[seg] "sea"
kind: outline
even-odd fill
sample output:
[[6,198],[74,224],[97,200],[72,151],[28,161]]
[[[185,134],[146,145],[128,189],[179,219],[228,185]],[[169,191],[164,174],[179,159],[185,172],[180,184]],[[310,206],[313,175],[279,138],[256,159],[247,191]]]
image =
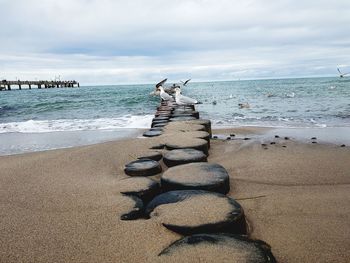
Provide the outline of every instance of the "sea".
[[[83,86],[79,88],[25,89],[0,92],[0,155],[4,155],[85,145],[134,136],[138,136],[141,129],[149,128],[156,108],[160,101],[160,97],[149,95],[154,89],[154,84],[142,85],[111,85]],[[201,82],[191,82],[181,91],[184,95],[195,98],[203,103],[197,106],[202,118],[210,119],[214,128],[225,128],[245,126],[271,127],[284,130],[293,129],[315,129],[315,131],[333,130],[338,131],[347,139],[350,126],[350,78],[341,78],[306,78],[262,80],[248,80]],[[243,108],[238,104],[245,104]]]

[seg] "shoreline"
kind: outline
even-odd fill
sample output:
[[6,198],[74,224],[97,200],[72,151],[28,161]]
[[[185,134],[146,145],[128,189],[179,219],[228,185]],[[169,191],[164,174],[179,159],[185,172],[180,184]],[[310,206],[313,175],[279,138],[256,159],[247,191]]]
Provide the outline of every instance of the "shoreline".
[[131,138],[135,138],[141,135],[144,129],[128,128],[121,128],[117,130],[97,130],[75,131],[44,132],[42,133],[0,133],[0,156],[9,156],[13,155],[61,149],[67,149],[76,147],[85,146],[120,140]]
[[[36,133],[0,133],[0,156],[4,156],[51,150],[68,148],[91,145],[112,141],[116,141],[131,138],[139,138],[145,130],[144,128],[121,128],[116,130],[95,130],[73,131],[50,132]],[[343,145],[350,146],[350,127],[336,127],[314,128],[305,127],[301,128],[286,128],[274,127],[252,126],[218,127],[213,126],[213,135],[221,139],[227,139],[231,134],[235,134],[244,136],[262,143],[271,140],[277,135],[282,138],[285,137],[304,143],[311,143],[314,141],[323,144]],[[316,141],[310,139],[316,137]]]
[[[0,261],[11,262],[72,262],[117,262],[159,262],[157,256],[160,251],[179,238],[177,234],[167,230],[154,220],[121,221],[117,218],[128,210],[130,203],[126,197],[118,195],[119,181],[126,177],[123,170],[125,164],[133,160],[135,155],[146,150],[154,143],[153,139],[130,138],[121,140],[71,148],[0,157],[0,188],[2,229]],[[312,145],[291,140],[279,142],[264,149],[257,140],[211,140],[211,147],[208,162],[221,164],[228,170],[231,180],[231,190],[228,194],[237,199],[243,206],[250,228],[250,233],[253,238],[262,239],[272,246],[272,251],[279,262],[327,262],[332,261],[342,262],[350,256],[348,248],[350,244],[348,240],[350,213],[348,205],[350,198],[350,180],[348,176],[350,149],[321,144]]]

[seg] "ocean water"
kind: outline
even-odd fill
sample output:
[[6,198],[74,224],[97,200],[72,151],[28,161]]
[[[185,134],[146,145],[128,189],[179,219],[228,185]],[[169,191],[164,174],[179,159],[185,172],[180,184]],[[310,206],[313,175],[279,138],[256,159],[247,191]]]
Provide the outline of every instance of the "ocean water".
[[[211,119],[214,127],[251,126],[262,126],[286,128],[296,127],[303,128],[350,127],[350,78],[306,78],[304,79],[255,80],[197,83],[191,83],[183,89],[183,94],[197,99],[204,103],[197,107],[202,117]],[[159,97],[150,96],[149,93],[154,90],[154,85],[111,85],[109,86],[89,86],[77,88],[17,90],[0,92],[0,135],[0,140],[4,141],[10,133],[12,137],[16,134],[22,138],[25,134],[52,133],[51,137],[55,138],[58,132],[74,133],[87,131],[93,133],[98,131],[108,133],[107,139],[111,139],[111,132],[115,132],[116,138],[120,133],[125,134],[122,129],[149,128],[156,107],[159,103]],[[0,141],[0,152],[10,152]],[[50,142],[46,142],[45,147],[32,147],[36,149],[50,149]],[[238,107],[239,103],[248,103],[250,107],[242,109]],[[16,152],[20,152],[21,145],[16,145]],[[26,145],[29,150],[31,145]]]

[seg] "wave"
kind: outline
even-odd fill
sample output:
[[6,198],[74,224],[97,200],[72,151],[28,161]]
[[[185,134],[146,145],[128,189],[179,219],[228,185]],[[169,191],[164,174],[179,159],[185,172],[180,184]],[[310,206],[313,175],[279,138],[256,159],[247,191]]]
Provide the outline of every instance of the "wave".
[[72,131],[97,130],[111,130],[123,128],[150,128],[153,115],[138,116],[130,115],[114,118],[83,119],[69,119],[47,120],[31,120],[20,122],[0,123],[0,133],[18,132],[21,133],[42,133],[49,132]]

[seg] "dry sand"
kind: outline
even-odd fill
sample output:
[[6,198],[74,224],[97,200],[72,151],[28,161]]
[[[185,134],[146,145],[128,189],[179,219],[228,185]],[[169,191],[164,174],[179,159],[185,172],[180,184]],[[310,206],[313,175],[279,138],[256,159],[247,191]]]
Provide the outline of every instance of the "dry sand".
[[[123,170],[125,164],[135,159],[134,157],[156,142],[152,139],[132,139],[76,148],[4,157],[0,157],[0,231],[0,262],[149,262],[162,261],[157,256],[165,247],[181,237],[165,228],[156,220],[120,221],[119,216],[129,210],[133,202],[128,198],[118,194],[118,181],[125,177]],[[252,237],[261,239],[272,245],[272,251],[279,262],[347,262],[350,257],[350,148],[316,144],[308,145],[295,142],[282,140],[275,145],[268,145],[266,151],[258,142],[237,140],[226,141],[214,140],[211,145],[209,162],[217,162],[227,169],[231,177],[231,188],[230,195],[240,200],[248,220]]]

